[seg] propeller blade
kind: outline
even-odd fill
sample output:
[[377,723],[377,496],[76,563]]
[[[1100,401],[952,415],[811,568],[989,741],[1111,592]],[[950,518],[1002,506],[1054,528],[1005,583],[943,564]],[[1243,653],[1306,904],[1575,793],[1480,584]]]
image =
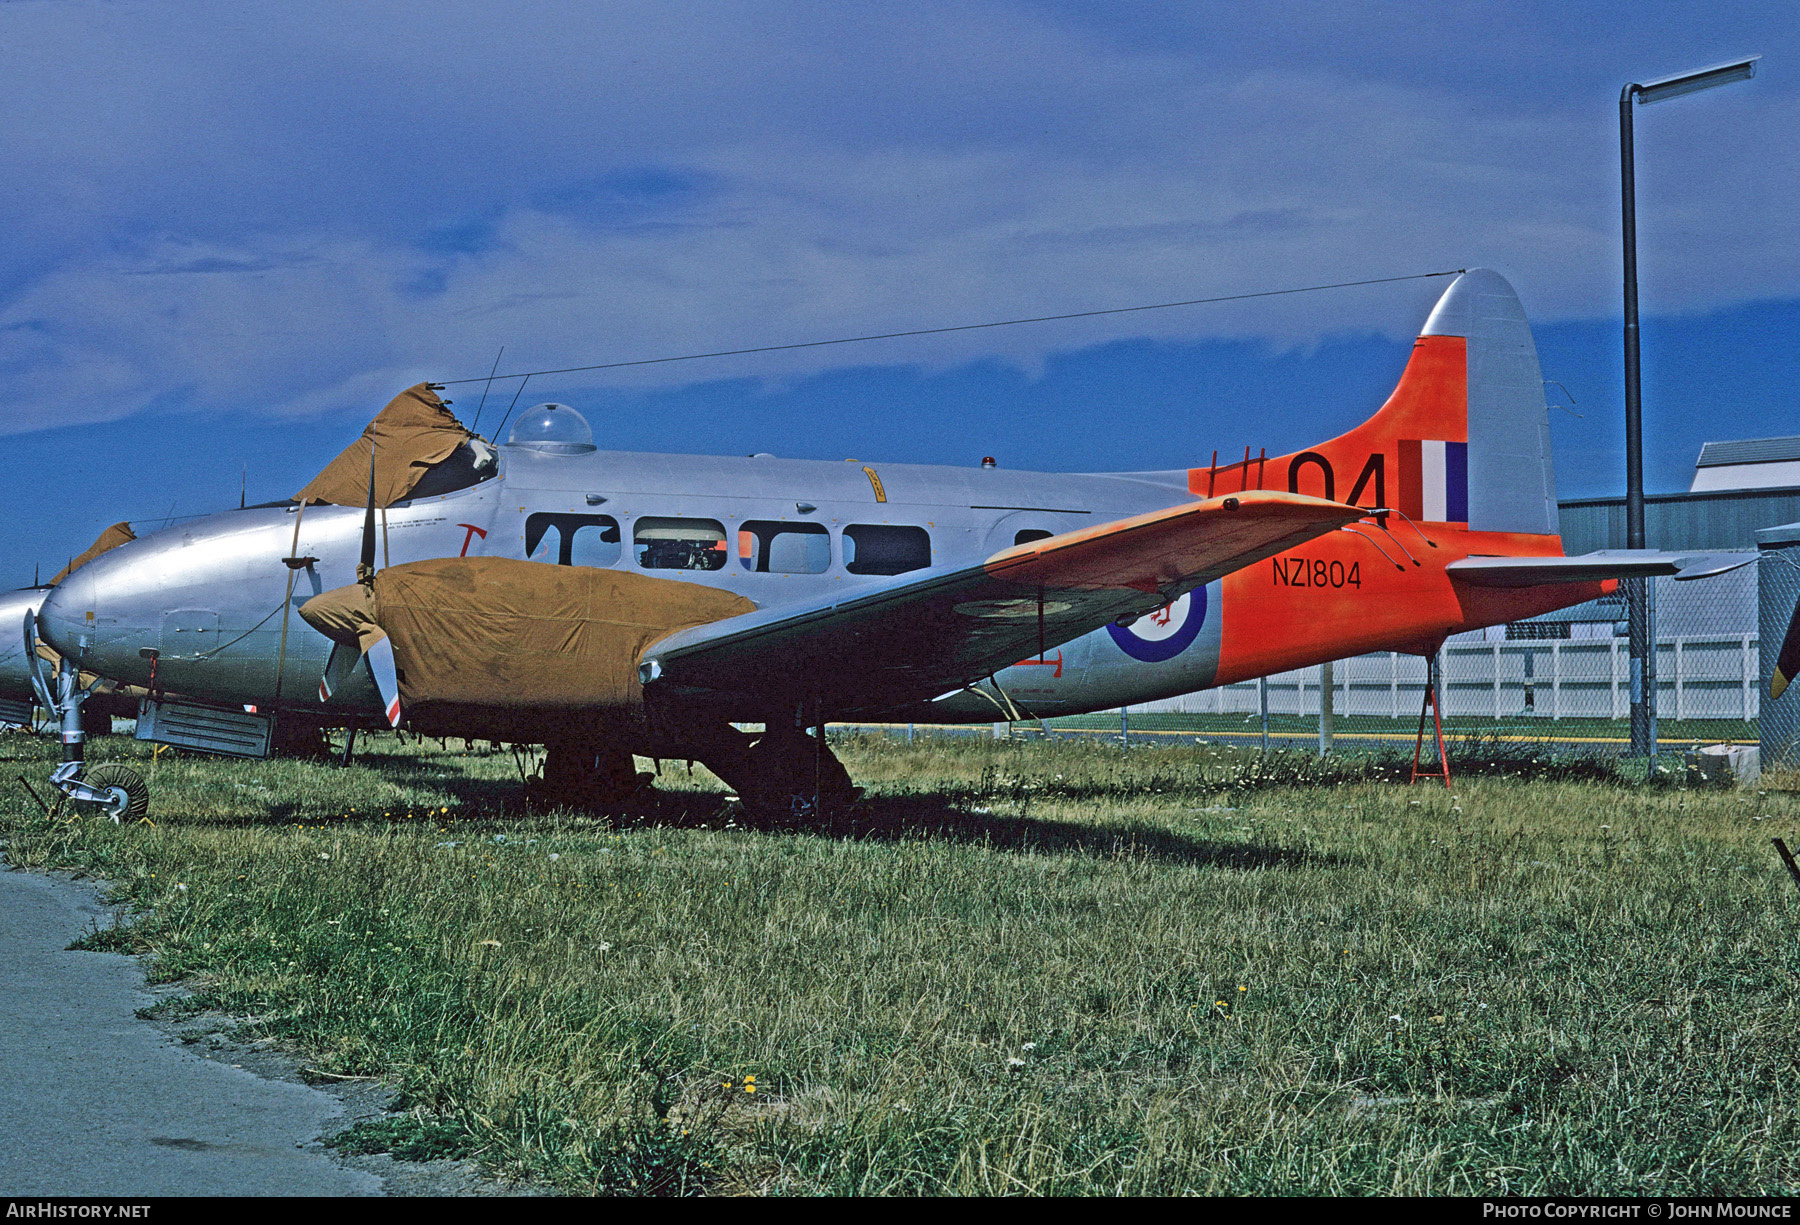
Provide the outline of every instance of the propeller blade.
[[353,678],[355,668],[362,658],[361,653],[354,648],[335,642],[319,681],[320,702],[326,702],[349,681]]
[[367,662],[370,675],[380,694],[384,712],[391,726],[399,727],[403,720],[395,660],[391,640],[383,637],[369,647],[363,657]]

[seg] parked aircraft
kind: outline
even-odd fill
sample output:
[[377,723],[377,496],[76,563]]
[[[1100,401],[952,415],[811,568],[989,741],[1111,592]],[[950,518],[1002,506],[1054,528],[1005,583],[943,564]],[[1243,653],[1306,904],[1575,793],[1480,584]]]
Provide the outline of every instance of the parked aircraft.
[[[552,403],[527,412],[497,449],[462,428],[428,384],[408,390],[294,500],[187,521],[98,556],[55,589],[25,626],[86,669],[151,690],[139,735],[181,743],[255,733],[270,717],[382,721],[426,733],[547,744],[546,780],[568,796],[598,803],[635,787],[631,754],[698,758],[761,809],[844,801],[855,791],[817,730],[829,719],[961,722],[1067,714],[1133,704],[1378,649],[1433,653],[1449,634],[1527,617],[1600,596],[1621,576],[1701,577],[1742,560],[1624,552],[1562,557],[1541,374],[1529,328],[1513,290],[1496,272],[1459,275],[1433,310],[1392,397],[1361,426],[1306,451],[1158,472],[1069,474],[915,465],[625,453],[600,449],[581,413]],[[81,766],[64,764],[65,790]]]

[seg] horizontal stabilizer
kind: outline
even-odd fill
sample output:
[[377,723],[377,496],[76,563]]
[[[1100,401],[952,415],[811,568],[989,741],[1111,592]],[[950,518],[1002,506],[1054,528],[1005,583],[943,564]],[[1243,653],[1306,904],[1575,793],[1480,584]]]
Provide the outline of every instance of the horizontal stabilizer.
[[1528,557],[1472,557],[1448,564],[1447,571],[1455,581],[1477,586],[1498,587],[1525,587],[1636,578],[1671,577],[1681,581],[1712,577],[1738,568],[1755,560],[1755,553],[1684,553],[1647,550],[1604,550],[1572,557],[1550,556]]

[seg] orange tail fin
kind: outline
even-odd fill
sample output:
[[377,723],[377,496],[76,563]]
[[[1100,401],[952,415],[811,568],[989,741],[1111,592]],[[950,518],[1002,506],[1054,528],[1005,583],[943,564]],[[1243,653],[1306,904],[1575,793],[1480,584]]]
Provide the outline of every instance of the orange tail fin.
[[1414,345],[1411,358],[1391,397],[1374,416],[1343,435],[1296,454],[1189,470],[1189,490],[1204,497],[1261,487],[1309,494],[1353,505],[1398,511],[1415,520],[1463,524],[1473,530],[1555,535],[1559,533],[1543,381],[1530,328],[1513,289],[1499,274],[1481,268],[1459,275],[1442,296]]

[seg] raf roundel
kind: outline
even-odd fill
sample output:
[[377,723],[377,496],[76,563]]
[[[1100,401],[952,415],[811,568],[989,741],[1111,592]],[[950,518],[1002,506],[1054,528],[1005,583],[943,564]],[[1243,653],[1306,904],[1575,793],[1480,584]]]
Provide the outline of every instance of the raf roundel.
[[1192,644],[1205,622],[1207,607],[1206,589],[1202,587],[1184,595],[1164,607],[1137,619],[1130,626],[1108,625],[1108,632],[1115,643],[1128,655],[1143,662],[1156,663],[1174,658]]

